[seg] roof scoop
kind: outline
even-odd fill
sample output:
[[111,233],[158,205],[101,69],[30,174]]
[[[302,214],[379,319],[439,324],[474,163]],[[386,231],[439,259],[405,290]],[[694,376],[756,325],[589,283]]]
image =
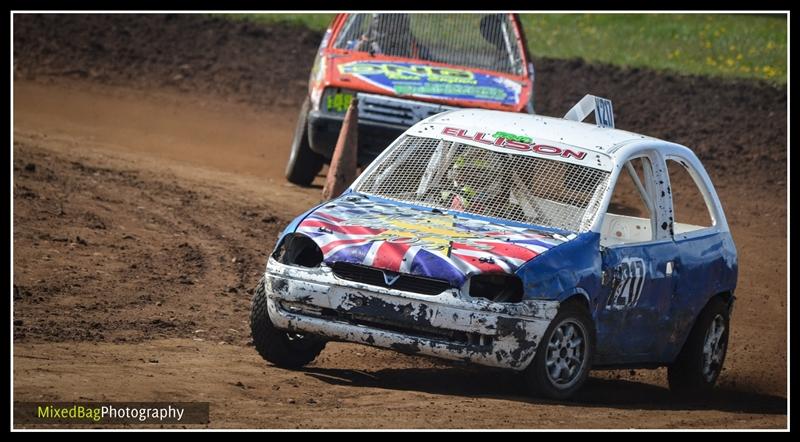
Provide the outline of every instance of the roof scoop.
[[565,114],[564,119],[580,122],[594,112],[596,124],[600,127],[609,128],[614,128],[614,119],[612,102],[608,99],[587,94]]

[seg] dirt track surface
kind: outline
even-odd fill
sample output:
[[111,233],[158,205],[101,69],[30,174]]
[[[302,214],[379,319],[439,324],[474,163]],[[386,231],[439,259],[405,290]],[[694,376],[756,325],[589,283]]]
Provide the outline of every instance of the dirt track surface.
[[[681,427],[749,428],[786,427],[786,184],[785,91],[751,83],[735,89],[703,79],[672,77],[551,61],[538,64],[539,87],[557,88],[547,65],[569,67],[599,85],[635,89],[634,83],[652,85],[645,90],[654,94],[701,86],[713,92],[685,96],[685,107],[663,104],[663,116],[653,120],[633,116],[614,94],[615,109],[626,118],[626,128],[643,131],[649,125],[678,128],[674,135],[713,147],[714,140],[729,140],[719,152],[705,154],[709,170],[725,207],[740,256],[740,278],[729,353],[718,391],[705,402],[681,402],[668,395],[664,370],[595,372],[574,403],[553,403],[522,396],[517,377],[503,372],[458,366],[356,345],[333,343],[305,371],[286,371],[263,362],[249,343],[249,297],[277,234],[290,219],[318,201],[320,189],[290,187],[281,177],[296,112],[252,101],[271,96],[277,83],[246,76],[255,45],[285,31],[234,24],[198,17],[151,17],[105,22],[70,16],[66,23],[74,43],[59,42],[58,26],[43,27],[36,20],[65,20],[61,18],[15,17],[14,159],[14,400],[186,400],[211,401],[211,427],[294,428],[298,427],[467,428]],[[155,80],[182,63],[193,46],[137,48],[149,43],[137,27],[160,19],[170,23],[160,41],[175,41],[185,30],[213,28],[215,37],[200,52],[239,46],[239,60],[197,54],[198,62],[241,66],[217,71],[217,90],[199,78],[181,88]],[[66,45],[74,55],[110,38],[106,30],[122,24],[132,27],[125,33],[136,45],[117,44],[115,54],[133,54],[131,59],[87,57],[103,75],[72,75],[68,64],[81,59],[53,55]],[[291,46],[308,53],[292,55],[309,65],[317,42],[300,39]],[[552,93],[539,93],[541,108],[566,109]],[[712,125],[699,127],[681,115],[707,115]],[[765,110],[744,120],[739,110],[758,105]],[[722,131],[728,116],[748,130]],[[287,103],[297,103],[298,89],[287,88]],[[142,54],[155,54],[151,65],[136,64]],[[770,139],[769,148],[753,148],[754,139]],[[718,106],[738,104],[731,112],[720,112]],[[241,91],[225,88],[239,78]],[[125,63],[131,66],[130,78],[120,73]],[[209,74],[199,68],[194,79]],[[654,105],[643,98],[641,109]],[[622,92],[623,102],[635,92]]]
[[[263,26],[201,15],[71,15],[16,15],[14,19],[15,75],[21,78],[76,78],[101,83],[151,90],[157,88],[194,93],[201,91],[225,100],[247,103],[259,109],[290,108],[294,113],[305,96],[310,69],[323,33],[286,25]],[[770,175],[785,176],[787,128],[786,123],[786,90],[761,82],[711,79],[702,77],[658,74],[642,69],[620,69],[606,65],[589,65],[579,60],[542,59],[533,54],[536,71],[535,95],[537,113],[561,116],[587,92],[613,99],[616,123],[620,127],[691,146],[707,162],[720,172],[746,173],[755,170]]]

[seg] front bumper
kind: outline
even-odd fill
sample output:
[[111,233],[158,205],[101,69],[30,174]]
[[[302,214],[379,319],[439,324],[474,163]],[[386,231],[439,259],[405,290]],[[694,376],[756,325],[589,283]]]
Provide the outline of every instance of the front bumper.
[[[406,130],[418,122],[433,115],[458,108],[450,106],[368,93],[357,93],[359,101],[358,116],[358,164],[367,165]],[[344,116],[315,110],[308,113],[308,133],[311,150],[330,160],[340,133]]]
[[532,360],[538,343],[558,309],[558,301],[531,300],[513,304],[495,303],[481,299],[466,299],[454,288],[433,296],[387,289],[338,278],[329,267],[306,268],[284,265],[270,258],[265,275],[265,285],[270,319],[276,328],[312,334],[332,339],[392,349],[403,353],[424,355],[522,371]]
[[[357,156],[359,165],[367,165],[373,160],[387,147],[408,128],[408,126],[358,120],[358,151]],[[328,114],[317,111],[310,111],[308,118],[308,132],[311,150],[323,156],[328,162],[331,158],[340,133],[344,117],[342,116]]]

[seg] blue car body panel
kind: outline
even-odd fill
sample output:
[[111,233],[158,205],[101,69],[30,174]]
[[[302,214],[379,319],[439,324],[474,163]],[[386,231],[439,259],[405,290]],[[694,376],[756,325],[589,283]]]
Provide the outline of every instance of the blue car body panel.
[[[730,233],[713,230],[690,238],[606,247],[600,246],[600,234],[593,232],[577,234],[497,219],[458,213],[455,222],[459,231],[484,228],[490,230],[504,229],[518,233],[525,230],[543,236],[542,248],[530,259],[515,266],[507,266],[506,270],[522,279],[525,299],[564,301],[576,296],[588,305],[596,327],[596,365],[668,364],[676,358],[701,310],[712,296],[723,293],[733,294],[736,286],[738,267],[735,247]],[[355,224],[364,225],[364,219],[376,215],[375,206],[396,208],[395,217],[402,218],[416,211],[427,220],[432,211],[428,208],[348,191],[337,199],[321,204],[297,217],[287,226],[281,236],[298,231],[303,222],[324,219],[326,207],[342,203],[349,204]],[[459,284],[476,272],[454,275],[448,266],[420,266],[409,267],[410,272]],[[330,264],[338,259],[355,262],[361,260],[373,242],[387,240],[376,233],[376,238],[366,241],[350,253],[326,256],[326,263]],[[304,234],[319,238],[326,232],[313,233],[306,228]],[[673,272],[667,275],[667,262],[672,262]],[[366,204],[363,208],[352,202],[359,201]],[[478,236],[487,233],[475,231]]]

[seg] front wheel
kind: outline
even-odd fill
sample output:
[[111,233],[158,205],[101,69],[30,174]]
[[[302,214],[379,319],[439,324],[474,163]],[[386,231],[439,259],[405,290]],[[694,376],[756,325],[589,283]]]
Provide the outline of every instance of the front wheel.
[[538,345],[534,359],[524,373],[529,389],[532,393],[559,400],[567,399],[579,389],[588,377],[594,350],[595,334],[590,315],[582,305],[570,302],[562,305],[557,315],[553,320]]
[[325,341],[317,337],[278,329],[270,322],[263,277],[256,288],[252,303],[250,321],[252,338],[256,349],[265,360],[283,368],[299,368],[311,362],[316,358],[326,345]]
[[304,102],[301,108],[296,126],[289,159],[286,167],[285,174],[288,181],[301,186],[309,186],[313,181],[316,176],[321,170],[325,162],[322,156],[311,150],[308,132],[308,122],[307,118],[310,107],[308,97]]
[[681,395],[691,394],[695,395],[706,393],[712,389],[721,371],[726,356],[729,332],[729,311],[728,306],[721,298],[713,298],[700,314],[683,348],[673,364],[668,367],[668,381],[670,390]]

